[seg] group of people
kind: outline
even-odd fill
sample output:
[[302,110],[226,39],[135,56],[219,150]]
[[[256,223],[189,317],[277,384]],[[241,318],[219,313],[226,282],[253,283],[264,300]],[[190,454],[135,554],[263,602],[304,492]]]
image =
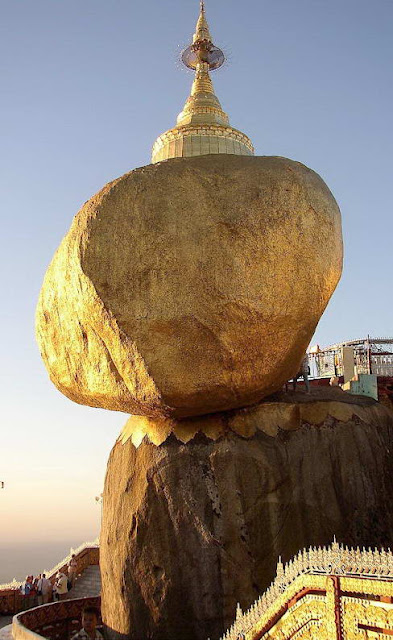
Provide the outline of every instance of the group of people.
[[[67,576],[62,570],[56,574],[54,582],[47,578],[45,574],[40,574],[35,578],[31,575],[26,577],[21,589],[23,595],[29,598],[26,608],[30,608],[35,606],[53,601],[64,599],[66,595],[74,586],[78,571],[78,564],[74,553],[66,567]],[[91,606],[86,606],[82,612],[81,627],[80,631],[71,636],[71,640],[105,640],[102,634],[97,627],[101,618],[99,610]]]
[[50,601],[52,592],[52,583],[46,578],[46,574],[40,574],[35,579],[33,575],[27,576],[21,587],[21,591],[22,595],[29,599],[28,602],[29,608],[38,605],[47,603]]
[[78,571],[77,560],[74,553],[67,565],[67,576],[63,571],[59,571],[56,575],[54,581],[47,578],[44,573],[38,575],[35,579],[33,575],[27,576],[21,587],[21,594],[26,597],[25,608],[30,608],[54,601],[65,599],[68,593],[74,586]]

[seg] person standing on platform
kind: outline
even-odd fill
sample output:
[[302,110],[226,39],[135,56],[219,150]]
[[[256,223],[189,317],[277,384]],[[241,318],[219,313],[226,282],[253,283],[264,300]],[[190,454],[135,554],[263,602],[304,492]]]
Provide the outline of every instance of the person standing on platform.
[[30,576],[26,576],[26,578],[22,585],[20,589],[21,593],[24,597],[23,598],[23,610],[29,609],[31,605],[30,604],[30,594],[32,586],[32,577]]
[[303,377],[307,393],[310,393],[310,384],[309,380],[310,370],[307,352],[303,358],[299,371],[293,379],[293,390],[296,391],[297,382],[298,378]]
[[50,601],[52,593],[52,585],[50,581],[46,578],[46,574],[42,574],[41,580],[41,584],[42,600],[43,604],[47,604]]
[[67,578],[65,574],[61,572],[59,572],[56,577],[56,583],[55,583],[57,595],[59,600],[63,600],[65,599],[68,592]]
[[77,576],[77,561],[75,555],[76,554],[72,554],[71,560],[69,561],[68,566],[68,588],[70,589],[74,587],[76,578]]
[[42,574],[39,574],[38,578],[36,578],[37,599],[37,602],[38,606],[42,605],[43,603],[42,584]]

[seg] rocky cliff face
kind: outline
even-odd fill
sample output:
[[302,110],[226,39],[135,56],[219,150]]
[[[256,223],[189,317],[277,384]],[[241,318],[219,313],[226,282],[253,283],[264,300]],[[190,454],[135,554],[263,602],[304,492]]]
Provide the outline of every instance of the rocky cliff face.
[[[132,639],[177,640],[215,640],[233,621],[237,601],[244,607],[249,606],[273,579],[278,555],[285,561],[305,546],[329,543],[335,534],[338,540],[351,545],[391,546],[393,542],[393,516],[391,506],[393,413],[369,399],[354,398],[338,391],[329,391],[348,414],[345,421],[331,415],[338,411],[328,409],[320,423],[321,412],[312,411],[316,398],[301,394],[276,399],[287,405],[297,406],[297,398],[309,405],[309,419],[294,427],[263,424],[247,438],[229,429],[214,440],[199,432],[185,445],[172,433],[157,447],[146,436],[137,449],[130,438],[115,443],[109,460],[104,496],[104,514],[101,541],[102,594],[103,619],[114,635]],[[317,401],[331,403],[332,396]]]

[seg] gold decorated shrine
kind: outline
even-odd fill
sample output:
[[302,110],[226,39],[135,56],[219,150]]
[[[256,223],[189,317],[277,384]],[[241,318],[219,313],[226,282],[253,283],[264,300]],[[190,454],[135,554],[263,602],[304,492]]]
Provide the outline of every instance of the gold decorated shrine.
[[362,638],[391,638],[393,634],[393,554],[383,549],[363,550],[344,547],[335,542],[329,547],[311,548],[300,553],[284,567],[280,560],[277,569],[277,577],[269,589],[244,614],[238,605],[235,623],[220,640],[304,640],[308,639],[329,640],[358,640]]

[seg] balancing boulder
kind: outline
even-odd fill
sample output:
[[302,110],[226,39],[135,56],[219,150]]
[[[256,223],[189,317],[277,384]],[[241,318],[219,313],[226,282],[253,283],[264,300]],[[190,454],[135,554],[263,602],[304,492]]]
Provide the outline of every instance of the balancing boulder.
[[137,169],[108,184],[82,207],[53,259],[44,280],[37,311],[37,335],[42,355],[52,381],[65,395],[78,403],[152,417],[186,417],[251,405],[276,390],[297,371],[304,352],[341,275],[342,263],[341,215],[338,206],[322,178],[302,164],[284,158],[212,155],[175,159]]

